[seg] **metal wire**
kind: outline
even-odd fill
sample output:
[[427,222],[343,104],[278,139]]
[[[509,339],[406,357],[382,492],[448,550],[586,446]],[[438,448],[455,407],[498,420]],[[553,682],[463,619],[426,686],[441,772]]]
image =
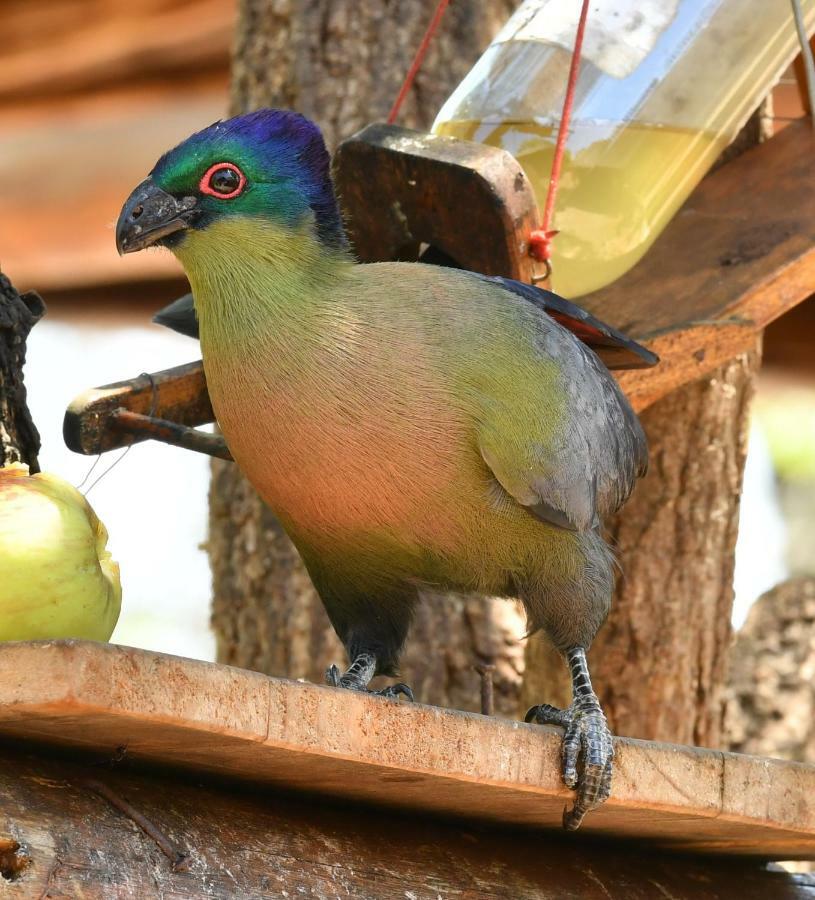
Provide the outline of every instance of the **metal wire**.
[[[132,448],[133,444],[131,442],[124,450],[90,485],[84,492],[84,497],[124,459]],[[157,388],[153,376],[149,373],[144,372],[138,377],[145,377],[150,381],[152,394],[150,411],[148,415],[152,417],[154,415],[157,404]],[[85,483],[101,458],[100,454],[81,483]]]

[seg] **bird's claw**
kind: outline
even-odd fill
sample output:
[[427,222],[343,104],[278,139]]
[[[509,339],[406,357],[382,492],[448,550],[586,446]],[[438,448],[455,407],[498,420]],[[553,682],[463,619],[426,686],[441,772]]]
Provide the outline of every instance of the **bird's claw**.
[[577,795],[573,809],[564,811],[563,824],[566,830],[576,830],[588,812],[600,806],[610,795],[614,751],[611,734],[605,716],[595,695],[591,694],[576,700],[568,709],[562,710],[546,704],[530,708],[524,721],[561,726],[565,729],[561,749],[563,766],[562,777],[567,787],[576,790]]
[[335,664],[331,664],[327,669],[325,673],[325,681],[327,685],[335,687],[346,686],[341,684],[341,675],[339,667]]
[[405,697],[409,702],[414,702],[415,698],[412,690],[406,683],[399,683],[387,686],[383,689],[369,692],[381,696],[397,699],[400,695]]
[[392,699],[397,699],[402,695],[412,702],[414,701],[414,695],[412,690],[408,685],[401,683],[390,685],[380,690],[371,690],[360,679],[347,675],[342,675],[339,668],[336,664],[332,664],[326,671],[325,676],[326,683],[330,686],[367,693]]

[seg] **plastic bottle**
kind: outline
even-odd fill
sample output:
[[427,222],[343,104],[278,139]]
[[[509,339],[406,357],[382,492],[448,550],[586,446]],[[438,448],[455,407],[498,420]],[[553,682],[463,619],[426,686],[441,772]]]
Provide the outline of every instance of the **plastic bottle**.
[[[798,43],[789,0],[595,0],[589,9],[580,70],[553,225],[560,232],[553,242],[553,288],[566,297],[575,297],[603,287],[618,278],[638,261],[795,56]],[[433,125],[433,132],[502,147],[519,159],[543,208],[581,3],[577,0],[525,0],[444,106]],[[801,0],[809,33],[815,28],[815,0]]]

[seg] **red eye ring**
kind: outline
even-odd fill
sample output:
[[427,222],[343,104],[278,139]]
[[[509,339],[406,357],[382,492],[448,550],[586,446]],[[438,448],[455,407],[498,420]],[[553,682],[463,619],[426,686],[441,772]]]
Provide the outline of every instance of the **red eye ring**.
[[[222,200],[236,197],[244,190],[246,183],[246,178],[241,170],[235,165],[229,162],[218,162],[209,167],[202,177],[199,183],[199,190],[204,194],[210,195]],[[228,193],[223,193],[216,190],[210,184],[211,180],[215,173],[224,169],[234,172],[238,177],[238,184],[236,188]]]

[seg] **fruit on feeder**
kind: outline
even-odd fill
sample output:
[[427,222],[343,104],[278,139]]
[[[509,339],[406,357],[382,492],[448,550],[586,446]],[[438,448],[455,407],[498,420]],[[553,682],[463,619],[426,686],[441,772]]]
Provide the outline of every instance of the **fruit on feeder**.
[[47,473],[29,474],[28,466],[15,463],[0,469],[0,640],[79,638],[107,641],[111,636],[120,612],[121,590],[119,567],[106,548],[108,536],[106,529],[82,494],[70,484],[57,476]]

